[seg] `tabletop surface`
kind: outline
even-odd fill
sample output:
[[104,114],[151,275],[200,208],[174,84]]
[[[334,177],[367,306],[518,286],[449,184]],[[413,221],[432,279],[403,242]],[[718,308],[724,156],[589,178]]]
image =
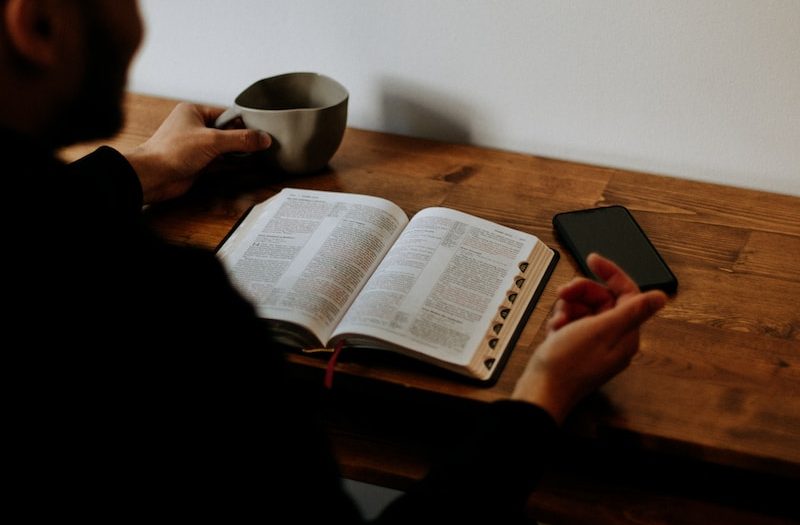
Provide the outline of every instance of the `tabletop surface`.
[[[568,424],[576,433],[590,435],[611,432],[634,440],[638,447],[761,472],[800,477],[800,200],[796,197],[550,159],[504,151],[432,141],[348,128],[341,146],[325,171],[305,177],[278,176],[249,167],[222,167],[207,175],[188,196],[173,202],[148,208],[145,213],[155,229],[171,242],[214,249],[248,207],[289,186],[375,195],[394,201],[410,215],[428,206],[450,207],[532,233],[563,254],[498,382],[490,388],[475,386],[403,361],[344,361],[337,366],[337,378],[368,378],[370,384],[391,385],[399,391],[479,403],[507,397],[539,341],[544,337],[544,323],[554,303],[556,288],[579,274],[578,266],[554,235],[551,219],[557,212],[608,205],[627,206],[680,280],[678,292],[642,331],[641,350],[626,371],[607,384]],[[128,118],[124,131],[107,142],[124,152],[146,140],[174,105],[175,101],[130,93],[125,101]],[[291,362],[298,367],[318,371],[325,363],[309,356],[291,355]],[[71,160],[93,149],[94,143],[65,149],[63,156]]]

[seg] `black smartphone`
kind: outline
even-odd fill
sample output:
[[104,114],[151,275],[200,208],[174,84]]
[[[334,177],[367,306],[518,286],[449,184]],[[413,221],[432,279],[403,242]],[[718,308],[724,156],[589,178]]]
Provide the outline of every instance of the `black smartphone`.
[[629,274],[642,290],[659,289],[667,293],[673,293],[677,290],[678,280],[627,208],[618,205],[558,213],[552,219],[553,225],[559,237],[576,260],[585,275],[597,279],[586,265],[586,258],[591,252],[596,252],[613,261]]

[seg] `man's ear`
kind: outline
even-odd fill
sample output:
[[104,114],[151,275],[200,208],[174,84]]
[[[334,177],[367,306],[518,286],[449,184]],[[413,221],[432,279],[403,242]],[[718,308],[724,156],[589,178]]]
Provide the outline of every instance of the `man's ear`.
[[4,18],[9,43],[20,57],[32,64],[41,67],[48,67],[57,61],[59,56],[58,21],[54,3],[46,1],[42,2],[34,0],[7,0],[4,4]]

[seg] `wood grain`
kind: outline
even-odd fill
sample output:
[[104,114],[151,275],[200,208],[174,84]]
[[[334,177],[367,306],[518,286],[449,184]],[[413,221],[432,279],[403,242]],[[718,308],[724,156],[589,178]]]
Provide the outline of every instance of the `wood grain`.
[[[370,194],[389,198],[411,215],[428,206],[449,206],[535,234],[562,253],[562,259],[496,386],[478,387],[418,363],[387,356],[344,356],[337,368],[337,388],[380,397],[386,390],[435,396],[463,406],[507,397],[544,332],[542,326],[554,303],[556,288],[578,275],[577,266],[555,236],[550,221],[556,212],[612,204],[624,205],[630,209],[679,278],[679,291],[642,333],[642,351],[630,367],[575,413],[568,427],[570,434],[583,437],[616,436],[632,449],[792,479],[800,478],[800,199],[796,197],[536,157],[509,152],[385,134],[350,128],[328,169],[308,177],[287,177],[272,173],[255,163],[224,161],[210,170],[186,197],[145,211],[153,227],[170,242],[214,249],[248,207],[289,186]],[[364,478],[384,477],[395,486],[424,473],[426,458],[414,451],[400,454],[402,443],[381,442],[404,459],[401,469],[381,459],[380,445],[359,448],[357,435],[351,433],[339,448],[345,472]],[[176,102],[132,93],[126,100],[128,119],[125,129],[109,142],[124,152],[147,139]],[[313,378],[325,364],[318,358],[292,354],[291,367]],[[63,157],[73,160],[98,144],[86,144],[64,150]]]

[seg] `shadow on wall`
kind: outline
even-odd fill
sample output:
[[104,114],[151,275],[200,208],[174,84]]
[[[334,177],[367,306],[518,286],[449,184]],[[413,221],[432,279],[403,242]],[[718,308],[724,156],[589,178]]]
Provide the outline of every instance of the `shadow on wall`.
[[388,132],[409,136],[426,138],[464,144],[469,144],[472,138],[471,130],[475,112],[466,104],[454,99],[450,94],[435,91],[423,86],[395,78],[390,77],[382,79],[380,89],[381,93],[382,129]]

